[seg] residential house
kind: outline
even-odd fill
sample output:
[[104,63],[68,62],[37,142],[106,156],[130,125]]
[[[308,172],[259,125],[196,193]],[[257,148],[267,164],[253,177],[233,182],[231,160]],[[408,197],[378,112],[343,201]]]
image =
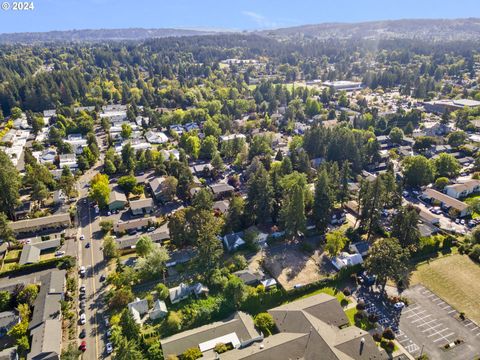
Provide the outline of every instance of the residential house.
[[4,337],[11,328],[15,325],[19,323],[21,319],[20,318],[18,314],[17,314],[13,311],[3,311],[5,312],[0,312],[0,338]]
[[182,135],[185,130],[184,129],[181,125],[175,124],[170,126],[169,128],[170,132],[175,132],[180,136]]
[[154,320],[166,317],[168,313],[168,310],[165,302],[157,299],[154,304],[152,311],[151,309],[150,315],[149,315],[152,320]]
[[458,212],[458,217],[463,217],[469,214],[470,210],[469,206],[465,203],[456,199],[431,188],[428,188],[423,192],[422,197],[430,201],[435,201],[439,203],[444,209],[448,210],[453,209]]
[[131,313],[136,323],[141,324],[143,323],[142,318],[143,316],[149,312],[148,301],[145,299],[141,300],[137,297],[136,300],[132,302],[127,305],[129,310]]
[[447,195],[452,197],[456,199],[463,198],[473,193],[476,193],[480,191],[480,180],[471,180],[464,182],[451,185],[447,185],[444,190]]
[[226,214],[229,208],[229,201],[225,200],[215,201],[214,203],[212,207],[212,208],[216,214]]
[[66,166],[67,167],[71,169],[69,170],[75,171],[78,167],[77,159],[75,154],[63,154],[59,155],[59,168],[62,169]]
[[244,233],[242,232],[236,232],[238,233],[234,233],[228,234],[223,236],[222,240],[225,247],[228,251],[233,252],[237,250],[241,247],[245,245],[246,243],[243,239]]
[[18,360],[19,358],[16,347],[9,347],[11,348],[6,348],[0,351],[0,360]]
[[140,230],[142,229],[150,226],[156,222],[156,218],[154,217],[147,217],[143,218],[135,219],[127,221],[123,221],[119,220],[118,222],[114,224],[114,231],[118,233],[120,233],[131,230]]
[[65,228],[71,225],[71,221],[70,214],[66,213],[60,213],[62,214],[57,214],[43,217],[21,220],[10,223],[10,227],[16,234],[33,232],[36,231],[38,232],[50,229],[58,229]]
[[190,286],[183,283],[181,283],[177,286],[169,289],[169,297],[172,304],[174,304],[184,300],[188,298],[189,296],[194,295],[198,297],[205,294],[209,294],[209,289],[201,283],[196,283]]
[[152,144],[162,144],[168,142],[168,137],[162,132],[152,131],[150,130],[145,133],[145,137],[148,142]]
[[232,141],[236,139],[241,139],[245,140],[246,138],[247,137],[243,134],[232,134],[228,135],[223,135],[219,137],[220,142],[223,142]]
[[172,149],[168,150],[162,149],[160,152],[165,160],[169,160],[172,156],[174,160],[179,160],[180,156],[180,154],[178,150],[176,149]]
[[232,195],[234,191],[234,187],[228,184],[224,183],[216,183],[218,184],[213,184],[209,186],[213,194],[214,198],[215,199],[219,199],[227,197]]
[[165,182],[166,178],[167,177],[163,176],[161,177],[157,177],[152,180],[149,182],[149,186],[151,190],[153,196],[157,201],[164,202],[167,200],[165,192]]
[[358,241],[360,242],[353,243],[349,245],[349,250],[354,253],[359,254],[363,257],[367,255],[370,247],[369,243],[365,241]]
[[260,272],[253,272],[247,269],[243,270],[240,270],[233,273],[233,275],[237,276],[241,281],[247,285],[252,286],[256,286],[260,284],[264,277],[264,274]]
[[69,144],[72,146],[74,153],[78,155],[82,153],[84,148],[88,146],[87,139],[83,138],[82,134],[69,134],[64,142]]
[[56,269],[41,277],[41,281],[40,290],[35,300],[32,318],[29,325],[31,340],[31,346],[30,351],[27,356],[27,360],[60,360],[62,348],[62,331],[61,308],[60,301],[64,299],[65,283],[65,279],[66,271]]
[[19,261],[19,265],[21,265],[37,263],[40,259],[41,252],[57,248],[61,246],[61,242],[60,239],[53,239],[51,240],[41,241],[34,243],[24,245],[22,251]]
[[331,262],[332,262],[333,266],[338,270],[343,269],[341,268],[352,266],[363,263],[363,259],[361,254],[357,253],[353,254],[350,254],[345,252],[341,252],[340,254],[333,258]]
[[128,202],[125,193],[122,191],[117,187],[114,187],[110,193],[109,201],[108,206],[109,210],[112,211],[123,209],[127,204]]
[[145,198],[143,199],[142,199],[130,201],[130,208],[133,215],[138,215],[149,214],[153,212],[154,206],[154,202],[152,198]]

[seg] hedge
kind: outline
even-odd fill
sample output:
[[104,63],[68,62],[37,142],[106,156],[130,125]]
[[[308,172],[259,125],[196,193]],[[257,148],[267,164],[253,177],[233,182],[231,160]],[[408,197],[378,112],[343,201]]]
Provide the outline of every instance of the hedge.
[[20,266],[17,268],[6,271],[0,273],[0,277],[6,276],[17,275],[24,273],[34,272],[50,268],[56,267],[61,264],[67,260],[73,259],[74,262],[76,260],[70,256],[62,257],[44,260],[37,263],[31,264],[27,264]]

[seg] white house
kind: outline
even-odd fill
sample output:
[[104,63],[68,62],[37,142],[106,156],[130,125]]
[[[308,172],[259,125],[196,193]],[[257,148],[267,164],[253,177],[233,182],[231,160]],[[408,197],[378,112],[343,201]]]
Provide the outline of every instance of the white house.
[[347,252],[343,252],[339,254],[339,255],[332,259],[332,263],[338,271],[339,270],[343,268],[343,267],[352,266],[363,263],[363,259],[361,255],[357,253],[353,254],[345,253]]
[[445,190],[446,194],[456,199],[463,198],[469,195],[480,191],[480,180],[468,180],[468,181],[451,185],[446,185]]
[[165,133],[161,132],[153,131],[150,130],[145,133],[145,137],[149,143],[154,144],[162,144],[167,142],[168,140],[168,138]]

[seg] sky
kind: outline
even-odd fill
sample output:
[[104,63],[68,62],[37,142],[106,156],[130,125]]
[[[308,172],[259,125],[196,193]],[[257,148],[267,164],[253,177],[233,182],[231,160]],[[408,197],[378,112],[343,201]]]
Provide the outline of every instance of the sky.
[[12,7],[13,0],[0,0],[3,9],[5,1],[9,6],[8,10],[0,10],[0,33],[25,32],[39,32],[55,30],[123,28],[139,27],[144,28],[186,28],[190,29],[249,30],[275,28],[329,22],[357,22],[379,20],[415,18],[455,18],[480,17],[480,0],[167,0],[26,0],[34,3],[34,10],[14,11]]

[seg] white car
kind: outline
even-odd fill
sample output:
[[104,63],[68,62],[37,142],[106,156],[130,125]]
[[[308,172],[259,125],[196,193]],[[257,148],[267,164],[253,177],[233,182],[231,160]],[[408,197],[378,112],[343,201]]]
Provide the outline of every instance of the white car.
[[86,286],[84,283],[82,286],[81,284],[80,290],[81,292],[85,292],[86,290]]
[[108,354],[111,354],[113,351],[113,347],[112,342],[111,344],[110,342],[106,344],[106,350]]
[[80,274],[81,276],[85,276],[86,272],[85,266],[81,266],[80,269]]
[[401,309],[405,306],[404,302],[400,302],[402,301],[395,303],[394,306],[396,309]]
[[86,323],[86,316],[84,313],[80,315],[80,324],[83,325]]
[[82,234],[81,236],[80,234],[80,240],[84,240],[85,238],[86,237]]

